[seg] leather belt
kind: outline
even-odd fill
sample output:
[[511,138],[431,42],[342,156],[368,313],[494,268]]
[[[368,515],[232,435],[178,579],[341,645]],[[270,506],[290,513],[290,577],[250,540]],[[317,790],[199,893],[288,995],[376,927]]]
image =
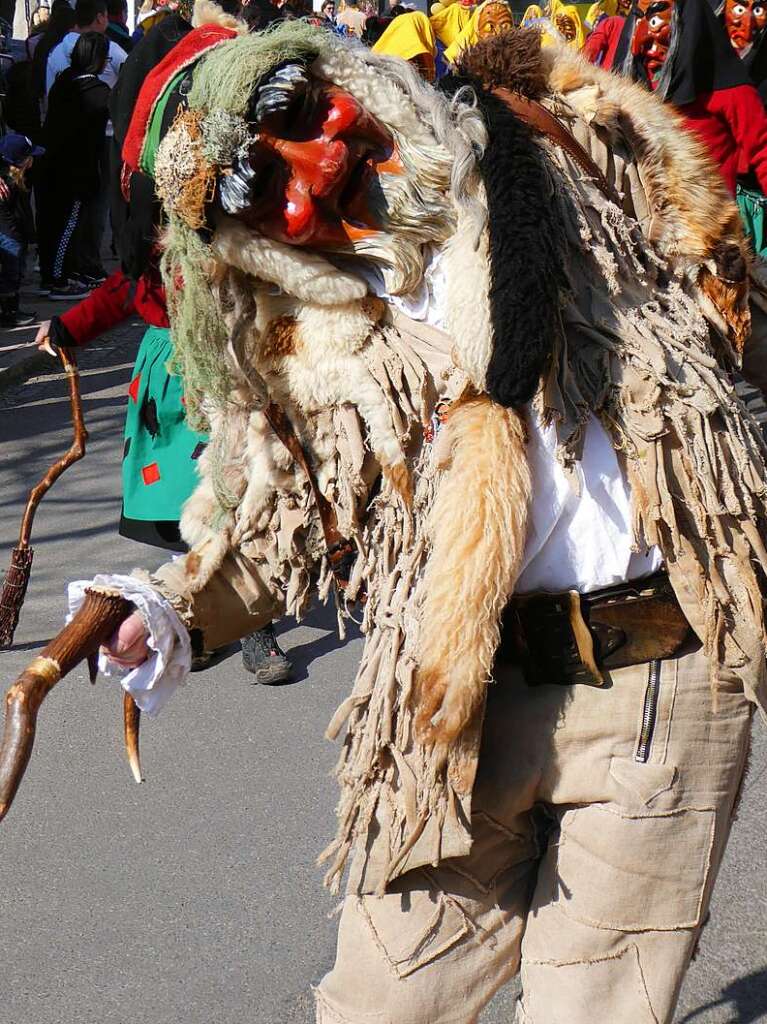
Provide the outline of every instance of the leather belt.
[[542,593],[512,597],[504,613],[498,657],[520,665],[529,685],[550,683],[604,685],[606,671],[676,656],[694,635],[664,571],[642,580],[586,594],[573,591],[555,594]]
[[496,87],[491,91],[503,102],[523,121],[534,131],[545,136],[568,153],[588,176],[593,178],[605,197],[620,207],[621,199],[616,190],[608,181],[601,170],[586,150],[565,127],[558,118],[540,103],[501,87]]

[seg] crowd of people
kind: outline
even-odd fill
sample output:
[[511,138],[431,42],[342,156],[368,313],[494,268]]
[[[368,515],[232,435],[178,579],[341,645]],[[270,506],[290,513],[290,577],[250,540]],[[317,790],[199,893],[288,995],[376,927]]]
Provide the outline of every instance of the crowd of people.
[[[67,0],[54,0],[48,18],[37,17],[26,43],[26,60],[16,63],[8,76],[4,119],[8,129],[31,140],[34,164],[8,182],[12,164],[5,162],[6,202],[27,209],[15,193],[24,187],[33,189],[35,217],[16,218],[10,261],[22,259],[31,241],[36,238],[40,274],[39,293],[59,302],[80,299],[106,278],[101,257],[107,221],[107,188],[112,130],[108,112],[109,94],[134,43],[179,6],[174,0],[143,0],[134,32],[129,32],[127,0],[79,0],[73,8]],[[674,53],[675,64],[687,66],[664,98],[682,110],[687,125],[704,139],[737,197],[757,252],[764,244],[762,196],[767,185],[767,123],[755,92],[767,99],[766,6],[726,0],[715,10],[705,3],[695,16],[696,25],[671,26],[672,3],[642,0],[632,9],[628,0],[598,0],[590,5],[549,0],[548,6],[530,5],[521,17],[521,25],[542,32],[544,45],[556,42],[580,50],[590,62],[640,78],[654,90],[674,31],[685,37],[684,54]],[[383,13],[367,0],[327,0],[314,12],[308,0],[253,0],[240,10],[253,31],[280,20],[302,18],[344,36],[359,38],[376,52],[410,60],[430,81],[442,77],[465,49],[486,35],[504,32],[515,22],[505,0],[488,0],[476,6],[468,0],[437,0],[428,16],[407,3],[393,3]],[[19,311],[17,301],[7,301],[0,316],[4,327],[30,323],[33,315]],[[642,44],[655,50],[646,63],[638,54]]]

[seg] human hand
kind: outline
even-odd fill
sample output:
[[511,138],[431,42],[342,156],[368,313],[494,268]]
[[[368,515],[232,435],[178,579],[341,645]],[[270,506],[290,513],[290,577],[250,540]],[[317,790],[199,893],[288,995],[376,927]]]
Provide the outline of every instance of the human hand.
[[107,643],[101,647],[101,651],[115,664],[127,668],[134,668],[144,662],[149,656],[150,650],[147,644],[148,630],[142,618],[138,612],[133,612],[129,617],[125,619]]
[[35,338],[34,343],[40,351],[44,352],[52,356],[57,355],[50,340],[49,333],[50,332],[51,320],[50,319],[41,323]]

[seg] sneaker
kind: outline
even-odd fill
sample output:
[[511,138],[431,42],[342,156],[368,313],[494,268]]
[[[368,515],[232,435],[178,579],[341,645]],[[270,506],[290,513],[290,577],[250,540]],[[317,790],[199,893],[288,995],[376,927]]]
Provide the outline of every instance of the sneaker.
[[26,327],[37,321],[37,316],[35,312],[30,313],[19,308],[19,295],[0,298],[0,327],[5,328],[11,328]]
[[0,312],[0,328],[13,328],[26,327],[38,321],[38,316],[34,313],[28,313],[24,311],[19,311],[15,313]]
[[72,281],[68,281],[61,284],[54,286],[50,292],[49,297],[51,301],[72,301],[84,298],[88,295],[90,290],[85,286]]
[[269,625],[262,630],[252,633],[241,640],[244,669],[255,676],[255,681],[264,685],[273,685],[289,681],[292,677],[292,665],[278,645],[273,626]]
[[106,275],[95,275],[81,274],[77,276],[90,288],[94,289],[102,284],[106,281]]

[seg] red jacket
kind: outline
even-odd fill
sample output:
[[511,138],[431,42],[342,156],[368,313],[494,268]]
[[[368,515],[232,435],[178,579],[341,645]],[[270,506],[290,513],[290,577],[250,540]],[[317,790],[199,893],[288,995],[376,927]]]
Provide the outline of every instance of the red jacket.
[[749,84],[716,91],[707,95],[701,95],[693,103],[677,108],[685,120],[685,125],[703,141],[720,170],[730,191],[734,196],[737,176],[754,171],[762,193],[767,194],[767,116],[757,89]]
[[58,329],[57,343],[66,346],[83,346],[132,315],[138,314],[147,324],[158,327],[169,327],[164,290],[157,274],[152,272],[142,275],[138,282],[134,282],[118,270],[87,297],[59,317],[55,318],[54,330]]
[[591,62],[607,69],[612,69],[615,55],[626,18],[619,15],[615,15],[602,19],[588,37],[582,49],[583,55]]

